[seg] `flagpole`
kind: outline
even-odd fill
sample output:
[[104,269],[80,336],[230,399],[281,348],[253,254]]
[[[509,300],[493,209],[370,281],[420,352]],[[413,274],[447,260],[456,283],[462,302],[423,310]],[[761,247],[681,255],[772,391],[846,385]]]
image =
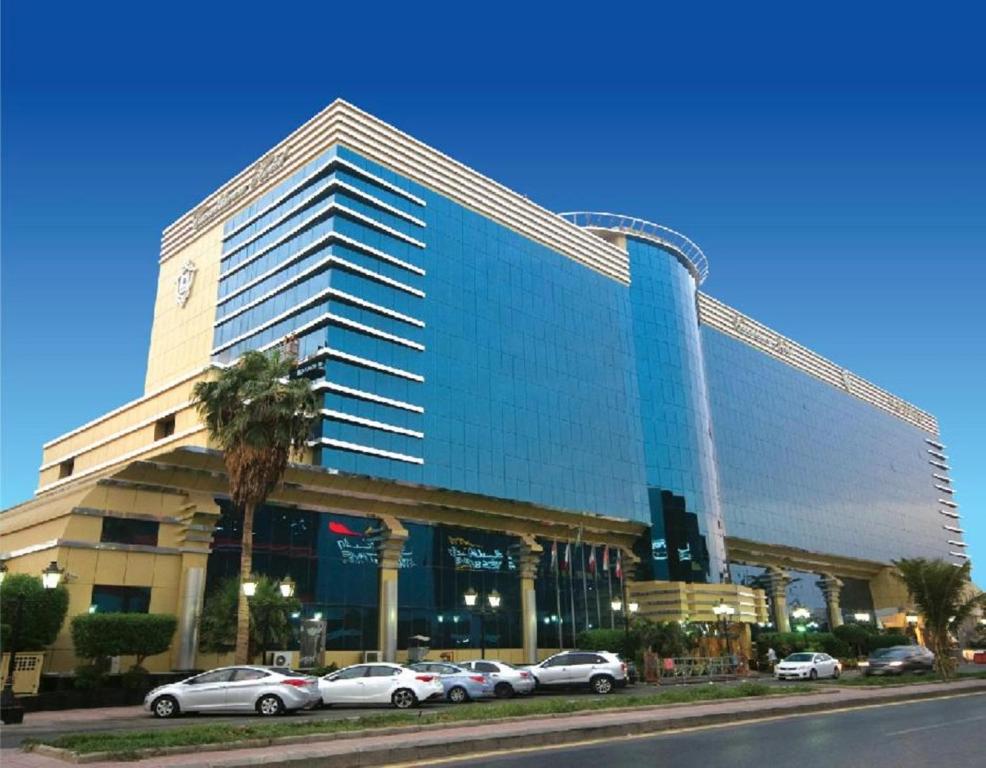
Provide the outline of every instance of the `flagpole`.
[[560,583],[560,577],[558,564],[557,547],[557,542],[552,543],[553,548],[552,555],[556,597],[556,616],[558,624],[558,629],[559,651],[564,650],[563,635],[563,626],[561,606]]
[[[596,604],[597,624],[598,628],[602,628],[601,611],[599,592],[598,567],[593,567],[593,577],[595,600]],[[593,558],[595,553],[593,548]]]
[[[607,545],[606,555],[605,559],[608,585],[608,590],[610,605],[612,605],[613,598],[612,583],[612,571],[609,565],[609,550]],[[615,629],[615,613],[611,607],[610,614],[610,619],[611,629]]]
[[580,544],[580,555],[582,570],[583,596],[585,623],[585,629],[589,629],[589,614],[588,601],[587,578],[584,544]]
[[566,561],[569,580],[570,614],[572,626],[572,647],[576,648],[576,637],[577,631],[575,607],[574,592],[574,576],[572,572],[571,547],[571,542],[566,542]]

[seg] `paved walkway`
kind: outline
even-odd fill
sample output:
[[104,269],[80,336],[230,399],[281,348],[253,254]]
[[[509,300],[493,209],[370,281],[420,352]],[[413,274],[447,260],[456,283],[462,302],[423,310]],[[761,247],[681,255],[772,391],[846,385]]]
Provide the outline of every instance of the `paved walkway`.
[[[986,680],[969,681],[892,687],[826,689],[819,693],[778,697],[765,697],[627,710],[599,711],[586,713],[455,726],[423,726],[415,730],[354,738],[333,737],[325,742],[311,736],[267,747],[210,751],[149,758],[139,766],[233,768],[262,765],[269,767],[314,765],[346,768],[458,756],[488,750],[564,743],[582,739],[600,738],[747,719],[779,716],[851,706],[871,705],[943,695],[979,692],[986,696]],[[64,768],[68,764],[53,757],[8,750],[3,753],[3,768]],[[114,762],[88,763],[95,768],[135,764]]]

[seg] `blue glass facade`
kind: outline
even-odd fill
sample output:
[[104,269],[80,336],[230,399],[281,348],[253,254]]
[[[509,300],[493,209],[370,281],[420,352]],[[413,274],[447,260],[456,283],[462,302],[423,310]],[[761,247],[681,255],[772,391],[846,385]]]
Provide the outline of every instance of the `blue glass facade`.
[[884,562],[903,557],[950,558],[945,525],[951,521],[938,512],[938,497],[926,440],[928,433],[706,326],[702,335],[709,386],[722,505],[729,536],[836,555]]
[[[880,562],[907,555],[947,556],[949,547],[936,506],[937,494],[925,453],[926,432],[699,323],[695,276],[673,252],[644,237],[625,236],[631,276],[629,286],[585,266],[344,147],[332,148],[225,222],[212,359],[228,363],[248,349],[271,347],[292,333],[321,401],[322,417],[313,439],[320,465],[336,470],[637,521],[651,527],[639,550],[638,578],[712,582],[729,579],[725,535]],[[434,625],[439,607],[403,606],[401,624],[445,635],[453,630]],[[591,594],[569,586],[583,627],[607,622]],[[570,608],[561,611],[539,601],[539,632],[553,634]],[[375,633],[367,614],[377,597],[370,594],[347,613],[362,633]],[[437,529],[412,533],[418,551],[430,546]],[[517,629],[508,623],[498,631],[511,638]],[[573,634],[578,621],[561,628]]]
[[627,237],[627,248],[630,258],[632,279],[630,291],[633,314],[633,327],[650,511],[653,578],[680,581],[721,581],[725,575],[725,557],[709,409],[696,304],[695,277],[670,253],[655,244]]
[[320,357],[316,387],[323,397],[323,418],[319,431],[322,465],[332,469],[649,522],[628,293],[626,287],[341,147],[323,155],[226,223],[213,358],[226,363],[248,349],[272,344],[289,332],[298,333],[300,357]]

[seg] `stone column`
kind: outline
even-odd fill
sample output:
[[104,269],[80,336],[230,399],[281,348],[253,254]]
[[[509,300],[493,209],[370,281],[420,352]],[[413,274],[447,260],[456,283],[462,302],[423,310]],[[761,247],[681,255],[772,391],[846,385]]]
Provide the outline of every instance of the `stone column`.
[[822,578],[816,584],[822,591],[826,601],[828,616],[830,630],[842,625],[843,623],[840,601],[841,590],[843,586],[843,582],[832,574],[822,574]]
[[776,567],[769,567],[767,575],[767,592],[771,599],[775,628],[777,632],[790,632],[790,625],[787,607],[786,589],[791,580],[785,571]]
[[537,616],[536,595],[534,583],[543,549],[531,535],[524,535],[516,546],[515,553],[520,581],[523,657],[526,664],[537,664],[537,633],[538,629]]
[[177,540],[181,553],[178,613],[177,644],[173,646],[172,663],[174,669],[184,671],[200,668],[197,662],[199,635],[199,622],[204,599],[207,562],[211,549],[214,530],[220,514],[219,507],[211,497],[193,494],[177,515],[182,524]]
[[381,519],[381,528],[377,538],[379,578],[378,617],[378,645],[383,661],[396,662],[397,646],[398,600],[398,571],[401,554],[408,535],[407,530],[394,518],[386,516]]

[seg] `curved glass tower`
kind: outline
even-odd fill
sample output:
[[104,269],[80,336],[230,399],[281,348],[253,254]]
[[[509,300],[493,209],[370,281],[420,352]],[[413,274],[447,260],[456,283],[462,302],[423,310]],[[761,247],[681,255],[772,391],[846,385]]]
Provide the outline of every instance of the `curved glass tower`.
[[630,299],[651,524],[651,578],[684,582],[726,581],[726,556],[708,396],[697,310],[697,289],[708,273],[708,264],[702,251],[684,235],[656,224],[613,214],[582,213],[565,215],[567,219],[626,249],[630,260]]

